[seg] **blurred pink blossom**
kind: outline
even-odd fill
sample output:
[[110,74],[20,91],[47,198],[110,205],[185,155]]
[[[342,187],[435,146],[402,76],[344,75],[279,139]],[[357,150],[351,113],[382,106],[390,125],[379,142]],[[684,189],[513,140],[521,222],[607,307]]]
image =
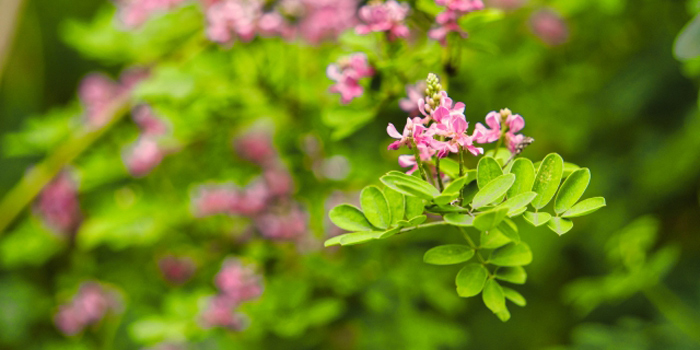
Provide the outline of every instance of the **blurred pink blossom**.
[[245,317],[241,314],[234,312],[237,305],[227,295],[216,295],[209,299],[207,308],[202,315],[202,321],[206,327],[220,327],[232,330],[241,330],[244,328],[246,321]]
[[302,238],[307,230],[306,222],[307,218],[305,213],[300,208],[292,207],[292,209],[287,212],[282,214],[274,213],[269,213],[259,216],[256,221],[256,225],[264,237],[275,240],[296,240]]
[[35,207],[37,213],[48,227],[57,232],[63,234],[70,234],[75,232],[81,223],[82,217],[79,200],[78,201],[77,184],[69,172],[63,171],[56,176],[42,191],[39,195]]
[[88,124],[96,128],[102,127],[109,121],[111,116],[105,113],[110,105],[119,94],[119,84],[115,82],[106,76],[100,73],[92,73],[83,79],[80,84],[78,94],[81,102],[85,110]]
[[139,105],[132,112],[132,116],[135,122],[141,129],[143,134],[149,136],[161,136],[167,133],[169,128],[168,124],[162,119],[155,115],[150,106],[144,105]]
[[356,53],[349,56],[343,57],[336,63],[330,64],[327,69],[327,76],[336,83],[329,88],[331,92],[340,94],[342,103],[347,104],[353,99],[363,94],[363,88],[359,85],[359,80],[366,77],[370,77],[374,75],[374,70],[369,64],[366,55],[362,53]]
[[237,39],[244,41],[250,41],[255,37],[259,19],[261,18],[264,1],[260,0],[222,0],[211,5],[206,11],[206,15],[208,24],[207,29],[207,36],[213,41],[220,43],[230,43]]
[[533,33],[545,43],[552,46],[555,46],[563,44],[568,41],[569,36],[569,32],[567,24],[563,18],[557,13],[552,10],[546,9],[541,9],[534,13],[530,18],[530,25]]
[[425,81],[421,80],[412,85],[406,85],[407,97],[400,100],[399,105],[402,110],[408,113],[412,117],[418,115],[419,111],[418,102],[422,99],[425,92],[427,86]]
[[440,42],[444,46],[447,42],[447,35],[451,32],[459,33],[462,37],[466,37],[466,33],[461,28],[458,23],[459,19],[463,16],[471,12],[483,9],[484,7],[482,0],[435,0],[436,4],[446,7],[446,10],[436,16],[436,20],[438,27],[430,30],[428,34],[429,37]]
[[[300,0],[302,14],[298,21],[298,29],[302,38],[311,43],[316,44],[326,40],[334,40],[343,32],[348,29],[353,27],[357,22],[356,14],[357,8],[357,0]],[[297,2],[294,0],[290,2]]]
[[158,263],[159,268],[164,278],[169,282],[176,285],[181,285],[189,281],[194,274],[196,269],[196,266],[192,258],[185,256],[179,256],[167,255],[159,260]]
[[221,185],[208,185],[200,186],[192,200],[194,209],[195,215],[199,217],[209,216],[219,214],[230,213],[237,202],[239,197],[236,187],[231,184],[225,184]]
[[487,5],[490,7],[497,8],[505,10],[514,10],[519,8],[526,4],[528,0],[487,0]]
[[262,166],[275,162],[277,158],[277,155],[272,143],[271,139],[268,133],[260,131],[254,131],[245,134],[234,141],[234,145],[238,153],[244,158]]
[[145,176],[158,166],[163,159],[166,153],[161,147],[155,138],[148,136],[141,136],[133,145],[127,148],[123,154],[123,159],[125,164],[132,176],[139,177]]
[[379,2],[371,2],[359,9],[359,17],[363,24],[360,24],[355,27],[357,33],[363,35],[372,32],[386,32],[390,41],[396,38],[406,38],[409,34],[409,30],[404,21],[410,10],[408,3],[400,3],[395,0],[389,0],[383,3]]
[[147,21],[150,17],[159,12],[165,12],[186,1],[187,0],[116,0],[117,4],[119,7],[119,14],[122,21],[126,26],[132,28],[140,26]]
[[256,298],[261,295],[263,290],[262,279],[251,267],[243,265],[238,259],[232,258],[227,258],[223,263],[221,268],[215,278],[215,283],[223,295],[224,295],[231,301],[236,304]]
[[85,327],[97,323],[104,318],[107,313],[111,311],[117,311],[120,307],[117,295],[113,292],[105,290],[101,285],[95,282],[86,282],[81,285],[77,294],[75,295],[70,303],[60,306],[59,311],[55,314],[54,321],[61,332],[67,335],[74,335],[83,331]]

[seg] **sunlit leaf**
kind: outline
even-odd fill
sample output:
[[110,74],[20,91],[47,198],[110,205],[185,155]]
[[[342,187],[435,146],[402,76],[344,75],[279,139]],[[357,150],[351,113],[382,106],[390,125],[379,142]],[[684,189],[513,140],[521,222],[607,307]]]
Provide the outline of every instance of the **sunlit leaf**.
[[483,265],[476,263],[470,263],[463,267],[459,272],[456,278],[457,293],[461,297],[471,297],[477,295],[481,292],[488,277],[488,270]]
[[445,221],[453,225],[458,226],[468,227],[472,226],[474,218],[473,216],[467,214],[451,213],[447,214],[443,217]]
[[531,191],[535,180],[535,169],[531,161],[526,158],[518,158],[511,164],[510,173],[515,175],[516,179],[511,188],[507,192],[507,196],[511,200],[514,196]]
[[495,272],[495,277],[500,280],[516,284],[523,284],[526,282],[527,276],[526,272],[524,268],[520,266],[513,267],[498,267]]
[[473,249],[465,245],[450,244],[435,247],[430,249],[424,254],[423,261],[426,263],[436,265],[448,265],[461,263],[467,261],[473,257],[475,253]]
[[594,212],[601,208],[606,206],[605,198],[601,197],[594,197],[582,201],[573,206],[573,207],[562,214],[562,217],[566,218],[570,218],[583,216]]
[[523,266],[532,262],[532,253],[529,247],[526,243],[522,242],[520,243],[512,243],[492,251],[488,259],[489,263],[499,266]]
[[482,298],[484,303],[492,312],[496,314],[502,312],[506,309],[505,300],[505,296],[502,287],[493,279],[489,279],[485,284],[483,288]]
[[370,231],[374,229],[360,209],[348,204],[343,204],[333,208],[329,213],[330,220],[337,226],[345,230],[352,231]]
[[528,192],[524,192],[516,195],[510,198],[500,205],[501,206],[509,208],[508,214],[509,216],[514,214],[521,210],[531,203],[537,195],[535,192],[530,191]]
[[589,184],[591,176],[590,170],[585,167],[574,172],[568,177],[566,179],[562,185],[554,201],[554,209],[557,214],[561,214],[571,208],[582,196]]
[[563,218],[553,217],[547,224],[548,228],[549,228],[556,233],[561,236],[569,231],[573,228],[573,222],[569,220]]
[[479,162],[477,166],[477,182],[479,189],[483,188],[490,182],[503,174],[501,167],[495,159],[491,157],[482,157]]
[[556,193],[561,181],[563,170],[563,159],[557,153],[551,153],[545,157],[541,164],[537,173],[533,187],[533,191],[537,193],[537,197],[531,203],[534,208],[541,209],[549,203]]
[[500,207],[478,214],[473,221],[473,226],[481,231],[488,231],[499,225],[503,220],[505,218],[509,208],[504,207]]
[[548,222],[551,218],[551,214],[544,212],[536,212],[538,213],[528,211],[523,214],[523,218],[531,224],[536,227],[538,227]]
[[383,191],[391,214],[391,226],[397,225],[398,221],[404,219],[406,205],[405,200],[405,196],[395,190],[388,187],[385,187]]
[[504,195],[513,184],[516,177],[514,174],[505,174],[494,179],[485,186],[481,187],[481,189],[474,197],[471,204],[473,208],[477,209],[487,205],[495,201]]
[[510,288],[504,287],[502,287],[504,294],[505,298],[506,298],[515,304],[522,307],[526,306],[526,300],[521,294],[514,290]]

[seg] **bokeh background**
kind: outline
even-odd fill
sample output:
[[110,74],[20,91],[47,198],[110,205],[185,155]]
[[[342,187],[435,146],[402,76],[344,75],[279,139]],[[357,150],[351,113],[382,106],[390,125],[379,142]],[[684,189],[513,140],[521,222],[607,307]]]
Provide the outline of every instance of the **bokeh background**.
[[[201,5],[190,1],[158,14],[140,27],[127,30],[115,15],[116,5],[111,1],[3,0],[0,4],[0,34],[7,45],[0,45],[0,187],[3,229],[0,233],[0,348],[5,349],[237,349],[700,349],[700,114],[698,110],[699,59],[674,56],[674,41],[700,9],[700,1],[563,0],[543,1],[491,0],[485,13],[466,23],[470,39],[451,41],[450,66],[445,70],[443,47],[422,38],[385,45],[378,36],[360,37],[350,31],[320,43],[267,38],[224,46],[206,40]],[[548,231],[522,230],[535,255],[522,291],[529,305],[512,310],[512,320],[502,324],[477,298],[460,299],[454,291],[456,269],[423,264],[423,253],[436,244],[460,241],[458,231],[424,230],[377,243],[330,249],[321,246],[324,239],[339,232],[326,218],[327,209],[343,201],[357,201],[359,190],[390,170],[398,170],[397,152],[387,150],[386,123],[402,125],[406,115],[397,105],[406,84],[423,79],[431,70],[443,77],[453,99],[465,102],[470,123],[483,120],[487,112],[506,107],[526,117],[525,133],[537,140],[524,154],[537,161],[550,152],[559,152],[567,161],[591,168],[593,176],[588,193],[607,197],[608,207],[580,220],[573,230],[560,238]],[[86,105],[78,99],[79,84],[95,70],[115,79],[135,66],[149,73],[133,91],[123,117],[107,123],[95,138],[85,137]],[[258,176],[269,171],[293,182],[265,216],[202,215],[196,204],[206,189],[247,185],[254,198]],[[238,307],[240,325],[208,328],[202,319],[218,289],[215,279],[226,259],[236,259],[258,275],[265,291]],[[365,52],[379,73],[364,82],[366,94],[344,106],[329,92],[325,66],[351,52]],[[57,325],[56,314],[94,282],[111,297],[108,314],[70,336]],[[138,115],[137,103],[165,122],[167,134],[158,139],[158,164],[140,173],[129,166],[130,153],[144,136],[131,115]],[[65,177],[68,194],[53,210],[79,205],[80,217],[61,231],[48,224],[38,194],[54,173]],[[431,24],[432,1],[408,1],[416,10],[408,23],[423,37]],[[275,150],[254,161],[246,152],[267,145]],[[697,33],[686,43],[700,45]]]

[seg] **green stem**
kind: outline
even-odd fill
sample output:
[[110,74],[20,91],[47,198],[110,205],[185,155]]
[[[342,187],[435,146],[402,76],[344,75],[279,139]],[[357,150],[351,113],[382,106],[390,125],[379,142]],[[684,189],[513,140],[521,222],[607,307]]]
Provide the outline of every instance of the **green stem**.
[[420,157],[420,156],[415,139],[411,138],[411,144],[417,166],[424,180],[430,183],[432,183],[431,179],[428,176],[428,174],[424,167],[424,165]]
[[[468,233],[464,228],[457,226],[457,227],[462,233],[466,240],[468,244],[475,252],[475,254],[480,263],[485,266],[487,264],[487,260],[482,257],[479,251],[479,248],[474,242],[471,238]],[[489,271],[489,275],[491,274]]]
[[405,228],[401,229],[397,234],[401,234],[402,233],[411,231],[424,228],[432,227],[434,226],[449,225],[449,223],[445,221],[435,221],[437,222],[433,222]]
[[443,180],[442,179],[440,169],[440,158],[438,157],[436,157],[436,166],[437,180],[440,192],[443,192],[444,188]]
[[117,122],[128,111],[129,94],[123,94],[114,100],[103,113],[110,122],[98,129],[82,129],[58,147],[42,162],[26,172],[18,184],[7,193],[0,204],[0,234],[4,232],[7,228],[22,211],[61,170],[75,159]]
[[[464,166],[465,158],[465,154],[466,150],[462,149],[461,145],[458,150],[459,156],[459,173],[460,177],[464,176],[464,172],[465,164]],[[459,201],[460,205],[460,206],[464,206],[464,200],[465,188],[463,187],[460,191]]]

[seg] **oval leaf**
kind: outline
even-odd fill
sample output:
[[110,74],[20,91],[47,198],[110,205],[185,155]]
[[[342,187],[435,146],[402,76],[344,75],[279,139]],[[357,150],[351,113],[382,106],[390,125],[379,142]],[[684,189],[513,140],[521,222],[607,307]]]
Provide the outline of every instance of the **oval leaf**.
[[551,153],[545,157],[540,166],[533,185],[533,191],[537,193],[537,197],[531,203],[534,208],[540,209],[547,205],[555,195],[560,184],[563,172],[563,159],[557,153]]
[[532,253],[529,247],[526,243],[523,242],[519,243],[512,243],[492,251],[488,262],[498,266],[521,266],[526,265],[532,262]]
[[498,230],[494,230],[488,231],[482,231],[480,234],[480,248],[492,249],[498,248],[512,242],[511,240],[505,236]]
[[515,304],[522,307],[526,306],[526,300],[521,294],[514,290],[506,287],[502,287],[504,294],[505,298],[506,298]]
[[596,211],[601,208],[606,206],[606,200],[602,197],[594,197],[582,201],[578,203],[564,213],[562,217],[566,218],[570,218],[584,216]]
[[329,213],[330,220],[337,226],[342,229],[350,231],[370,231],[374,229],[370,223],[366,218],[360,209],[348,204],[343,204],[333,208]]
[[445,215],[444,218],[445,221],[452,225],[466,227],[471,227],[473,223],[474,217],[467,214],[451,213]]
[[363,189],[360,196],[360,200],[363,213],[369,222],[374,226],[378,228],[385,229],[391,224],[391,215],[387,201],[381,190],[375,186],[368,186]]
[[495,228],[491,231],[498,231],[510,240],[516,243],[520,243],[520,238],[517,227],[512,221],[508,219],[504,219],[504,221],[502,222]]
[[494,279],[489,279],[485,284],[483,290],[482,296],[484,304],[495,314],[502,312],[506,309],[505,301],[505,297],[503,289]]
[[350,233],[343,235],[339,242],[342,246],[360,244],[372,240],[377,239],[382,232],[358,232],[356,233]]
[[504,281],[516,284],[523,284],[526,282],[527,276],[526,272],[524,268],[520,266],[513,267],[498,267],[495,272],[495,278]]
[[463,267],[459,272],[455,280],[457,288],[457,292],[460,297],[471,297],[477,295],[481,292],[488,277],[488,270],[483,265],[476,263],[470,263]]
[[477,166],[477,184],[479,188],[483,188],[490,182],[503,174],[501,167],[495,159],[491,157],[482,157]]
[[505,174],[494,179],[485,186],[475,195],[472,201],[472,207],[477,209],[487,205],[495,201],[504,195],[513,184],[516,178],[515,174]]
[[508,207],[500,207],[478,214],[473,221],[473,226],[480,231],[488,231],[494,228],[500,224],[506,216],[508,211]]
[[548,222],[551,218],[551,214],[545,212],[541,212],[537,213],[531,212],[528,211],[523,214],[523,218],[531,224],[536,227],[538,227]]
[[399,192],[389,187],[385,187],[383,191],[388,204],[391,215],[391,226],[395,226],[398,222],[398,221],[403,219],[405,214],[405,196]]
[[424,203],[422,199],[414,197],[406,197],[405,199],[406,203],[406,207],[405,212],[406,219],[411,219],[415,217],[423,214],[424,210]]
[[535,170],[534,166],[530,160],[526,158],[517,158],[512,164],[510,172],[516,176],[516,179],[512,187],[508,190],[507,195],[510,198],[523,193],[531,191],[535,180]]
[[573,228],[573,221],[562,218],[554,217],[547,224],[548,228],[549,228],[556,233],[561,236],[569,231]]
[[[501,206],[508,207],[509,209],[508,214],[509,216],[514,214],[521,210],[531,203],[537,195],[535,192],[530,191],[528,192],[524,192],[516,195],[510,198],[504,202]],[[516,180],[517,183],[517,177]]]
[[425,263],[436,265],[450,265],[465,262],[472,258],[475,253],[473,249],[466,245],[450,244],[448,245],[443,245],[432,248],[425,253],[423,259]]
[[591,174],[589,168],[583,168],[573,172],[569,177],[567,177],[557,195],[554,202],[554,209],[555,213],[560,214],[570,209],[581,197],[590,183]]

